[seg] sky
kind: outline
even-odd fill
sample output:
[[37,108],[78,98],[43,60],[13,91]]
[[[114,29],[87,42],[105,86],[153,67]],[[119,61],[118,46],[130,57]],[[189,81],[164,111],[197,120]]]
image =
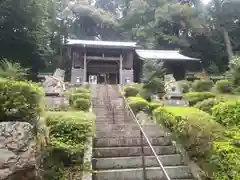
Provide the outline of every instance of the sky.
[[205,4],[208,4],[211,0],[203,0],[201,1]]

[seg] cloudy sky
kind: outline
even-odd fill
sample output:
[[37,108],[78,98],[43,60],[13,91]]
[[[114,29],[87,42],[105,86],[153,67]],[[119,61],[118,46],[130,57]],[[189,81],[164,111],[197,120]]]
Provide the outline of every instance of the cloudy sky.
[[205,4],[208,4],[211,0],[203,0],[201,1]]

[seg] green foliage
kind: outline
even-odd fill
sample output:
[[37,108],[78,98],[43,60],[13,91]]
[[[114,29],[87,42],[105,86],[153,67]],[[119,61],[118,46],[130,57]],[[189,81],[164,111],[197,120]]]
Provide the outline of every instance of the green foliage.
[[229,80],[220,80],[216,82],[216,87],[219,92],[224,93],[231,93],[233,89],[232,84]]
[[151,113],[156,109],[161,106],[163,106],[163,103],[159,102],[150,102],[149,105],[149,112]]
[[139,92],[139,88],[134,86],[128,86],[124,88],[125,96],[128,97],[136,97]]
[[229,65],[231,67],[229,67],[230,69],[228,73],[228,75],[234,86],[239,86],[240,84],[240,56],[235,56],[237,57],[234,57],[231,61]]
[[69,91],[66,95],[69,99],[69,101],[70,105],[79,110],[86,111],[88,111],[91,106],[92,97],[91,94],[91,90],[89,88],[85,88],[81,87],[81,88],[74,89]]
[[211,98],[207,98],[209,99],[206,99],[202,101],[197,102],[194,106],[194,107],[199,109],[210,114],[212,113],[212,108],[216,105],[220,103],[226,101],[223,99]]
[[189,100],[189,105],[192,106],[199,102],[209,98],[214,98],[216,95],[214,93],[208,92],[188,92],[190,93],[186,93],[184,96],[184,97],[188,102]]
[[240,116],[240,101],[229,101],[227,102],[221,103],[213,107],[212,112],[213,116],[214,116],[216,121],[225,126],[239,126],[240,124],[240,120],[239,122]]
[[223,130],[221,126],[213,120],[213,117],[206,113],[200,110],[191,107],[187,108],[177,107],[160,107],[153,112],[154,116],[158,121],[162,123],[173,131],[183,143],[185,148],[189,153],[192,158],[200,158],[207,155],[211,150],[213,141],[223,134]]
[[91,93],[91,89],[87,88],[84,88],[80,87],[82,88],[78,88],[74,90],[73,89],[73,93]]
[[190,81],[184,81],[180,82],[180,85],[182,89],[182,92],[185,93],[189,92],[191,88],[192,82]]
[[139,91],[140,98],[141,97],[145,99],[145,100],[150,101],[151,100],[152,92],[150,90],[143,88]]
[[1,121],[25,121],[30,123],[34,123],[31,121],[36,120],[37,116],[39,116],[42,110],[41,104],[44,93],[42,88],[35,84],[34,83],[17,81],[6,81],[2,80],[4,81],[0,81],[0,117]]
[[211,155],[211,162],[215,165],[218,170],[214,175],[213,179],[216,180],[226,180],[231,179],[235,180],[239,179],[240,175],[240,158],[239,153],[240,155],[240,148],[233,145],[229,142],[217,142],[214,144],[214,148]]
[[48,11],[52,1],[48,0],[36,0],[32,1],[26,0],[19,1],[9,0],[5,0],[1,3],[0,10],[0,16],[5,18],[4,22],[1,23],[2,28],[0,31],[1,46],[0,51],[1,56],[19,63],[25,67],[30,67],[30,74],[36,76],[38,70],[44,68],[49,59],[53,52],[49,45],[51,42],[51,32],[49,32],[51,25],[50,20],[52,11]]
[[0,64],[0,77],[5,78],[12,80],[24,80],[28,74],[29,69],[21,67],[21,65],[20,64],[15,62],[11,62],[6,59],[3,59]]
[[74,100],[73,103],[73,107],[76,109],[83,111],[89,111],[89,110],[91,106],[91,101],[88,99],[80,98],[78,98]]
[[93,126],[95,118],[94,114],[88,113],[72,111],[68,112],[47,112],[45,116],[47,125],[49,127],[50,143],[45,154],[43,165],[44,169],[43,175],[44,179],[65,180],[64,177],[68,177],[69,173],[73,174],[79,172],[83,170],[83,156],[87,146],[88,142],[88,138],[93,136]]
[[195,80],[192,85],[192,89],[197,92],[210,91],[214,84],[212,80]]
[[147,111],[149,108],[149,103],[144,99],[140,97],[130,97],[128,98],[127,99],[127,100],[129,104],[129,105],[135,114],[136,114],[141,111]]
[[73,93],[71,97],[71,98],[73,101],[80,98],[89,100],[90,102],[92,98],[90,93]]

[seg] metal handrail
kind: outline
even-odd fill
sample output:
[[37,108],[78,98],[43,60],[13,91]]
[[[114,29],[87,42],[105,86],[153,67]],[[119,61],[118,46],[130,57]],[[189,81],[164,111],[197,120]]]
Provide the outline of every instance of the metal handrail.
[[[140,130],[140,134],[144,137],[147,142],[147,143],[155,157],[157,161],[157,162],[162,170],[167,180],[171,180],[169,176],[163,166],[163,165],[158,157],[157,153],[156,152],[151,144],[150,140],[149,140],[144,131],[141,125],[133,112],[131,108],[127,102],[126,98],[123,95],[123,101],[125,110],[129,110],[127,111],[130,112],[131,115],[133,120],[136,122]],[[146,178],[145,161],[143,157],[143,168],[144,177],[146,180]],[[122,88],[120,85],[120,89],[122,93]],[[142,152],[142,154],[144,157],[144,152]],[[142,144],[143,146],[143,141]]]

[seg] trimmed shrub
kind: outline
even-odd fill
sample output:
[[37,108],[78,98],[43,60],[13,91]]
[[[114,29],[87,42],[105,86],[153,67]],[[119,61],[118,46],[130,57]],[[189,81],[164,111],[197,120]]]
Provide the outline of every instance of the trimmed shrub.
[[225,126],[231,126],[240,125],[240,101],[229,101],[227,102],[221,103],[213,107],[212,112],[213,116],[214,116],[216,121]]
[[212,179],[216,180],[229,179],[238,179],[240,174],[240,155],[239,157],[240,150],[239,145],[240,135],[237,128],[237,131],[232,130],[226,131],[221,125],[216,122],[212,116],[202,111],[195,108],[187,107],[189,108],[177,107],[161,107],[156,109],[153,113],[155,119],[170,129],[174,134],[177,139],[181,141],[191,158],[198,163],[199,166],[205,171],[203,179]]
[[87,99],[79,98],[73,101],[73,107],[79,110],[84,111],[89,111],[89,110],[91,106],[91,101]]
[[69,173],[73,174],[82,170],[85,168],[83,164],[83,156],[87,146],[88,138],[93,136],[93,126],[95,118],[94,114],[88,113],[71,111],[69,112],[47,112],[45,115],[46,122],[49,129],[50,143],[46,150],[44,154],[43,161],[43,168],[44,170],[43,179],[52,179],[56,180],[69,179]]
[[91,89],[82,87],[78,88],[74,90],[73,89],[73,93],[91,93]]
[[223,99],[209,98],[210,99],[206,99],[195,104],[194,107],[199,109],[210,114],[212,113],[212,108],[216,105],[220,103],[226,101]]
[[80,98],[89,100],[90,102],[92,98],[90,93],[75,93],[71,95],[71,97],[72,101],[76,101],[75,100]]
[[192,89],[197,92],[199,92],[210,91],[214,84],[212,80],[195,80],[192,85]]
[[231,93],[233,90],[232,83],[230,81],[226,80],[220,80],[216,82],[216,87],[219,92],[224,93]]
[[156,109],[159,107],[163,106],[164,105],[160,102],[150,102],[149,105],[149,112],[151,113]]
[[128,98],[127,99],[127,100],[129,104],[129,105],[135,114],[136,114],[140,111],[145,111],[149,109],[149,103],[144,99],[140,97],[130,97]]
[[220,136],[221,136],[223,132],[223,128],[219,124],[214,121],[212,116],[202,111],[195,108],[190,107],[186,108],[180,107],[160,107],[155,110],[153,114],[157,121],[159,121],[175,133],[184,145],[186,150],[189,151],[190,156],[195,158],[199,158],[208,154],[212,148],[213,142],[215,140]]
[[139,88],[138,88],[134,86],[128,86],[124,88],[125,96],[126,97],[136,97],[139,92]]
[[213,93],[209,92],[190,92],[185,94],[184,95],[184,99],[186,99],[189,103],[190,106],[192,106],[199,102],[209,98],[214,98],[217,96]]
[[41,105],[42,99],[44,95],[44,92],[42,88],[37,85],[33,83],[24,82],[20,81],[0,81],[0,117],[1,121],[25,121],[30,123],[34,123],[32,121],[36,120],[37,116],[39,116],[42,111],[43,107]]

